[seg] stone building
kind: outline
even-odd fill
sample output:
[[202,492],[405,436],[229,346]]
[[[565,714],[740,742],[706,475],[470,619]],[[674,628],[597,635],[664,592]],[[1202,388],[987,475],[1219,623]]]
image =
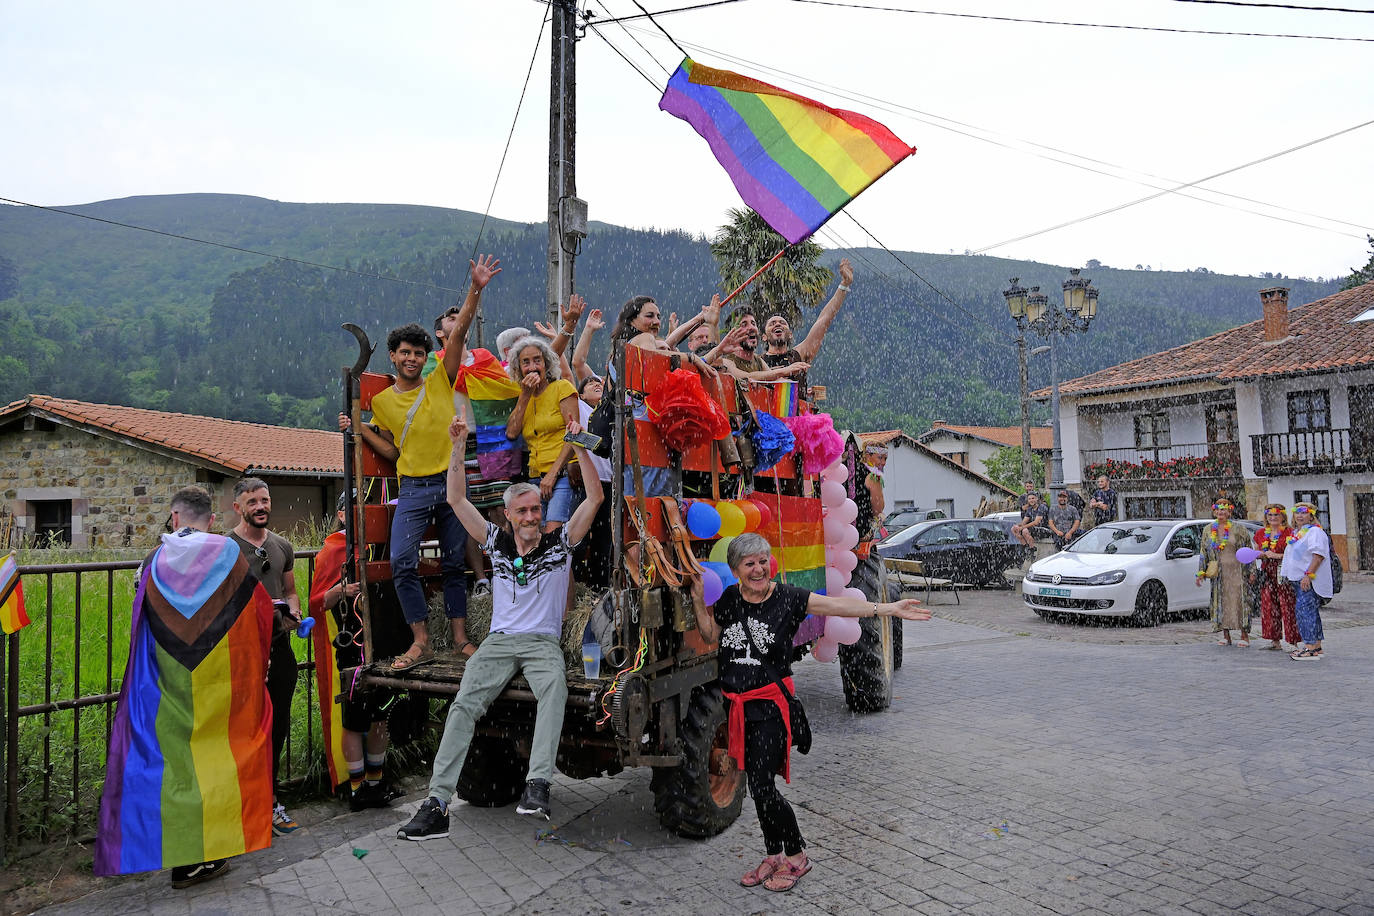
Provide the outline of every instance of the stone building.
[[321,520],[341,489],[343,472],[342,436],[336,432],[290,428],[32,395],[0,409],[0,547],[53,539],[79,548],[151,545],[167,520],[169,498],[180,487],[197,483],[210,491],[216,507],[215,531],[226,531],[238,521],[232,507],[234,483],[243,476],[259,476],[269,483],[273,499],[272,528],[284,531],[309,517]]

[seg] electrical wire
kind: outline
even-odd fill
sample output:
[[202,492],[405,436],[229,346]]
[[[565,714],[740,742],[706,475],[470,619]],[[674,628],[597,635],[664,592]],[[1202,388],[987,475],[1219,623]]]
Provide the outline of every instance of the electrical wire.
[[602,40],[618,56],[633,69],[661,96],[664,90],[647,74],[632,61],[608,38],[602,33],[597,23],[588,23],[589,27],[592,33]]
[[[620,25],[621,30],[662,70],[665,76],[670,76],[671,72],[664,66],[624,24],[621,20],[607,19],[606,22],[614,22]],[[596,0],[597,4],[605,13],[607,17],[611,16],[610,11],[601,0]],[[591,25],[591,18],[594,14],[589,10],[583,14],[587,24]]]
[[654,18],[639,0],[632,0],[636,7],[640,9],[649,20],[651,24],[661,32],[681,53],[683,57],[688,57],[687,53],[677,41]]
[[[688,6],[668,9],[658,11],[652,15],[661,16],[719,6],[733,4],[742,0],[713,0],[713,2],[706,2]],[[606,20],[601,24],[607,24],[638,20],[653,17],[645,10],[642,14],[620,17]]]
[[1368,9],[1344,8],[1316,6],[1308,6],[1279,3],[1255,2],[1243,2],[1243,0],[1175,0],[1175,2],[1183,2],[1257,8],[1267,8],[1291,10],[1322,12],[1357,13],[1374,14],[1374,10]]
[[836,0],[792,0],[792,2],[834,7],[976,20],[1120,30],[1236,37],[1288,38],[1293,39],[1365,42],[1374,42],[1374,38],[1283,33],[1271,33],[1192,29],[1036,19],[941,11],[921,10],[847,2]]

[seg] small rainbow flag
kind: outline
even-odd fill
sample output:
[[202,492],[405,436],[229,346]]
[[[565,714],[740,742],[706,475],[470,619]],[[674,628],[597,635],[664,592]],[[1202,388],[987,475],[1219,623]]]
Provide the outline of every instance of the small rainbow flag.
[[811,591],[825,593],[825,548],[821,500],[814,498],[795,497],[756,491],[750,497],[766,504],[772,516],[766,531],[761,527],[758,532],[768,540],[778,564],[778,579],[793,586]]
[[97,875],[125,874],[193,864],[240,854],[270,845],[272,809],[271,708],[264,685],[274,617],[271,601],[231,539],[196,531],[183,537],[169,535],[144,565],[134,600],[129,655],[110,738],[94,861]]
[[482,476],[488,480],[508,479],[520,473],[524,443],[521,437],[511,440],[506,438],[506,424],[520,395],[520,386],[509,377],[501,363],[486,349],[479,348],[471,351],[473,362],[461,368],[454,383],[455,390],[466,395],[471,403],[476,427],[477,457]]
[[10,553],[0,564],[0,631],[7,635],[14,633],[28,625],[31,621],[26,612],[22,586],[22,581],[14,554]]
[[342,745],[342,705],[335,700],[343,691],[333,642],[339,633],[339,622],[332,610],[324,606],[324,594],[341,581],[343,565],[347,554],[345,532],[339,531],[327,536],[316,559],[310,590],[308,606],[309,613],[316,621],[311,633],[323,741],[330,778],[330,787],[335,788],[348,779],[348,768]]
[[685,58],[669,81],[658,107],[689,123],[708,143],[718,161],[729,175],[742,199],[792,245],[807,237],[892,167],[915,151],[880,123],[861,114],[833,108],[750,77],[705,66]]
[[782,380],[772,383],[773,389],[768,411],[775,417],[782,418],[796,416],[798,411],[799,386],[796,381]]

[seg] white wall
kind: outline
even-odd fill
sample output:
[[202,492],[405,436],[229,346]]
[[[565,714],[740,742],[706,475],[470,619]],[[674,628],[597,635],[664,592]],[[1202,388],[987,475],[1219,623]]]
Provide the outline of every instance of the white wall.
[[1001,499],[1006,497],[1005,493],[994,485],[983,484],[925,452],[912,446],[895,442],[890,444],[885,476],[884,498],[890,512],[901,499],[909,501],[918,508],[932,509],[937,507],[937,500],[951,498],[954,502],[954,517],[971,517],[974,510],[984,497]]
[[1328,391],[1331,411],[1331,427],[1336,428],[1348,428],[1350,424],[1348,390],[1350,386],[1374,383],[1374,370],[1360,370],[1292,378],[1261,380],[1258,384],[1261,406],[1263,432],[1288,432],[1287,397],[1290,392],[1324,389]]

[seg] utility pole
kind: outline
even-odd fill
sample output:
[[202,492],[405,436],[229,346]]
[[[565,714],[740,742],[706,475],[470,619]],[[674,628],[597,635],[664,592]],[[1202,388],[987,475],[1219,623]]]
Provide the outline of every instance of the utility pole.
[[587,205],[576,197],[575,168],[576,84],[576,0],[550,0],[552,23],[548,196],[548,227],[549,231],[547,292],[549,323],[558,328],[559,304],[567,302],[574,288],[574,260],[582,238],[586,237]]

